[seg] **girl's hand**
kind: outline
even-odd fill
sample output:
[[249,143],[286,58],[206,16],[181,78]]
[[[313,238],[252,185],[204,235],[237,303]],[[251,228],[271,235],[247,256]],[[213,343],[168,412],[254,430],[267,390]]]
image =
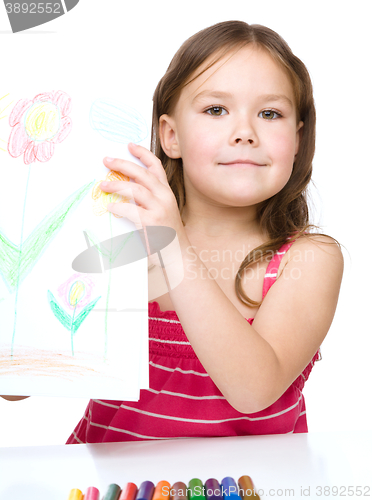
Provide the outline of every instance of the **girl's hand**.
[[125,197],[131,198],[138,204],[124,203],[111,203],[106,207],[110,212],[127,218],[133,222],[138,229],[147,226],[165,226],[173,228],[177,233],[184,230],[176,199],[168,183],[165,171],[160,161],[152,152],[141,146],[130,143],[128,147],[129,151],[145,165],[146,169],[132,162],[120,159],[104,158],[104,165],[111,170],[119,172],[131,178],[135,182],[115,181],[100,183],[101,190],[108,193],[116,193]]
[[[182,280],[184,275],[180,240],[185,247],[189,244],[179,211],[176,199],[170,187],[163,167],[160,161],[155,155],[145,148],[131,143],[128,147],[130,153],[141,161],[148,168],[146,169],[132,162],[120,159],[104,158],[104,165],[111,170],[122,173],[130,178],[135,182],[119,181],[102,182],[99,188],[108,193],[116,193],[122,196],[133,199],[137,204],[127,203],[111,203],[107,205],[108,211],[120,216],[128,218],[136,225],[137,229],[141,229],[147,226],[165,226],[176,230],[176,238],[160,252],[162,260],[161,262],[158,254],[152,254],[147,243],[147,251],[150,263],[156,266],[162,266],[166,270],[168,290],[177,286]],[[166,292],[162,291],[156,292],[156,298]]]

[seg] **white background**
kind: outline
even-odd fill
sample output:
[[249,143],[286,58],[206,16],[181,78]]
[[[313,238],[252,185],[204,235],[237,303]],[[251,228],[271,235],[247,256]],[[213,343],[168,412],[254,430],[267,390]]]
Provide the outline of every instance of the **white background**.
[[[175,52],[184,40],[199,30],[220,21],[236,19],[266,25],[279,33],[307,66],[313,80],[317,114],[317,145],[314,163],[313,221],[321,225],[323,231],[337,238],[344,246],[345,270],[338,308],[332,327],[322,346],[323,360],[316,365],[304,389],[310,431],[362,430],[371,429],[370,404],[371,386],[370,353],[371,345],[369,268],[371,245],[370,227],[371,131],[370,101],[371,89],[369,18],[368,2],[319,1],[305,2],[282,0],[220,2],[208,0],[189,0],[183,4],[174,0],[149,0],[138,2],[119,0],[82,0],[70,13],[54,21],[24,33],[12,35],[4,7],[0,4],[0,53],[9,50],[11,37],[22,37],[25,45],[24,57],[43,58],[43,45],[56,43],[63,38],[76,48],[68,54],[56,54],[56,57],[70,57],[72,61],[80,60],[81,72],[70,77],[84,79],[84,68],[95,68],[97,76],[102,82],[102,89],[109,93],[112,86],[122,85],[124,95],[143,115],[150,126],[151,118],[152,93]],[[0,446],[14,446],[64,443],[83,413],[87,400],[35,398],[17,402],[0,401]],[[40,52],[36,54],[27,52],[28,43],[34,36],[40,43]],[[16,197],[14,203],[22,203]]]

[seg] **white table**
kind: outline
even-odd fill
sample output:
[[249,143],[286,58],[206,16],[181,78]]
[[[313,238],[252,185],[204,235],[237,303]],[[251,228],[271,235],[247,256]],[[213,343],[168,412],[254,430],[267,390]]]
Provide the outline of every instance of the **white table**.
[[84,492],[90,486],[98,487],[102,497],[110,483],[117,483],[123,488],[127,482],[133,482],[139,486],[142,481],[150,480],[155,484],[161,480],[167,480],[172,484],[179,480],[187,484],[195,476],[204,482],[209,478],[215,478],[220,481],[227,476],[232,476],[236,481],[242,475],[250,475],[262,498],[309,498],[314,499],[359,497],[363,499],[372,499],[372,432],[339,432],[286,435],[193,439],[179,439],[141,442],[82,445],[0,448],[0,500],[67,500],[71,488],[78,488]]

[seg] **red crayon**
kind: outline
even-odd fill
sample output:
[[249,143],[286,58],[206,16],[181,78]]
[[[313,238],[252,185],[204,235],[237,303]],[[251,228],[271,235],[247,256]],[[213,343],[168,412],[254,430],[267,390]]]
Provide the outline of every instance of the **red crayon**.
[[136,485],[133,483],[129,482],[122,491],[118,500],[135,500],[137,493],[138,489]]

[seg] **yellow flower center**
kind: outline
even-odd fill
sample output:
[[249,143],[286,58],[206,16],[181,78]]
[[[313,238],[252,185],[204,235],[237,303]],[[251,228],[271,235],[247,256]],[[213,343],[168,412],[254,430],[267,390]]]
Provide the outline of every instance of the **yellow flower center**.
[[85,286],[83,282],[81,281],[76,281],[72,286],[70,290],[69,299],[69,301],[70,305],[74,306],[81,300],[84,295],[85,291]]
[[126,198],[121,195],[117,193],[110,193],[102,192],[102,203],[105,208],[107,208],[107,205],[110,203],[116,203],[127,200],[126,199]]
[[60,124],[60,117],[59,108],[55,105],[49,102],[37,102],[29,109],[25,117],[25,129],[27,134],[32,140],[40,142],[52,139],[58,132]]

